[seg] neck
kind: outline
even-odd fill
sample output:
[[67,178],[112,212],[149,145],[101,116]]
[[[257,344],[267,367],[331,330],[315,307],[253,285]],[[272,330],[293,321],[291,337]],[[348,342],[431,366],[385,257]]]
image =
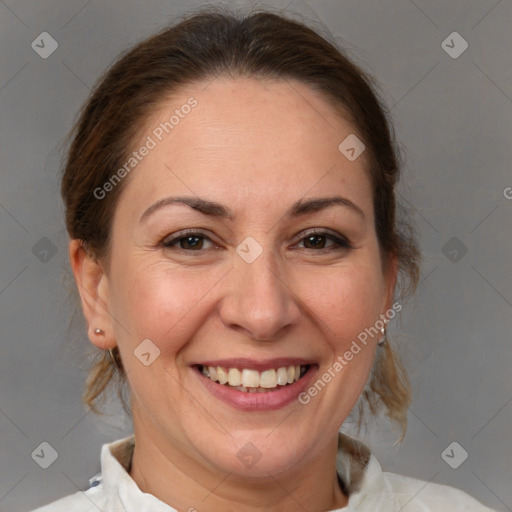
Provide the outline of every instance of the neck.
[[231,473],[217,472],[191,458],[179,444],[170,442],[162,437],[160,432],[155,429],[150,431],[146,428],[139,428],[134,420],[135,446],[130,475],[142,492],[151,494],[163,502],[179,511],[198,510],[212,512],[231,510],[283,512],[301,509],[313,512],[320,512],[342,508],[347,505],[348,499],[339,487],[335,465],[337,446],[337,438],[328,443],[324,452],[312,459],[305,459],[290,470],[278,475],[251,479]]

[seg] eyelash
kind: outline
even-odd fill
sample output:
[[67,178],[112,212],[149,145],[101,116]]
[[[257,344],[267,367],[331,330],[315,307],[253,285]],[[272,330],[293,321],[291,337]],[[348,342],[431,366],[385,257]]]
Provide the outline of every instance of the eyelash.
[[[324,237],[333,242],[336,245],[325,248],[318,249],[304,248],[305,249],[320,252],[329,252],[335,250],[343,250],[352,249],[352,245],[348,239],[341,235],[338,236],[324,230],[316,229],[318,230],[310,230],[304,233],[300,239],[299,243],[312,236],[319,236]],[[196,237],[204,239],[214,243],[210,238],[200,231],[190,230],[186,230],[179,233],[171,239],[164,239],[161,243],[162,248],[173,249],[186,252],[202,252],[206,249],[192,250],[194,249],[186,249],[179,247],[175,248],[176,245],[182,240],[192,237]]]

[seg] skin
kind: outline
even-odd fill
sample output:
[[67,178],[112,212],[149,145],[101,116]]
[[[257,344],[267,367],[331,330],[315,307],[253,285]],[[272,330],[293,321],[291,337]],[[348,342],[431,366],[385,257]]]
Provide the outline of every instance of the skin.
[[[364,389],[373,361],[378,340],[375,336],[307,406],[294,402],[276,411],[242,412],[216,399],[205,388],[190,363],[232,357],[256,358],[303,357],[317,362],[317,380],[350,346],[353,339],[391,306],[396,277],[396,261],[383,265],[375,231],[371,187],[364,154],[351,163],[338,149],[340,142],[357,129],[341,117],[321,95],[302,83],[291,81],[219,78],[211,83],[193,83],[164,101],[141,129],[140,143],[192,95],[199,103],[142,161],[128,177],[115,213],[109,266],[88,257],[75,239],[69,243],[70,260],[80,293],[92,343],[104,350],[118,345],[132,392],[132,408],[136,446],[130,475],[140,488],[179,510],[297,511],[298,505],[311,512],[344,507],[348,503],[337,482],[335,468],[338,431]],[[231,219],[209,217],[183,204],[168,205],[140,222],[143,211],[163,197],[187,195],[222,203],[234,213]],[[297,200],[340,195],[358,205],[363,215],[346,206],[336,205],[292,219],[285,214]],[[161,241],[187,228],[198,228],[206,238],[202,250],[161,246]],[[307,245],[306,229],[321,228],[349,240],[353,248],[339,247],[330,238],[315,239],[327,245],[324,249]],[[253,263],[246,263],[235,250],[248,235],[259,243],[263,252]],[[160,355],[147,367],[132,352],[147,337],[160,349]],[[250,468],[242,464],[236,453],[249,442],[261,452],[261,459]],[[105,337],[93,334],[96,326],[106,331]]]

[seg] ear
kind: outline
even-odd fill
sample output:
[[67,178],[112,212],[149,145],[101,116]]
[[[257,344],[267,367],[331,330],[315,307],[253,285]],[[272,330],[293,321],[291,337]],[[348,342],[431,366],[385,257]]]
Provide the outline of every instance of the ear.
[[385,283],[386,291],[385,298],[384,309],[383,313],[387,311],[392,308],[393,304],[394,293],[397,281],[398,271],[398,256],[395,254],[390,254],[386,263],[385,269]]
[[[74,239],[69,242],[69,256],[72,269],[81,299],[82,308],[88,324],[88,335],[91,342],[97,347],[105,350],[116,346],[116,340],[114,335],[113,322],[110,310],[109,291],[109,281],[100,262],[85,250],[82,241]],[[97,327],[106,333],[100,336],[94,332]]]

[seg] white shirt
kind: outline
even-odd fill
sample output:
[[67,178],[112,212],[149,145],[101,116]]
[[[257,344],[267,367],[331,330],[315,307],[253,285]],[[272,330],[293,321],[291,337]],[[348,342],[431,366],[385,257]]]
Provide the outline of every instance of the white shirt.
[[[381,466],[364,443],[340,432],[338,453],[336,464],[340,482],[348,496],[348,506],[336,510],[346,512],[494,512],[461,490],[451,487],[382,471]],[[78,492],[37,509],[31,512],[176,512],[176,510],[150,494],[142,492],[129,474],[135,440],[133,435],[102,446],[101,453],[101,472],[90,479],[90,488],[84,492]]]

